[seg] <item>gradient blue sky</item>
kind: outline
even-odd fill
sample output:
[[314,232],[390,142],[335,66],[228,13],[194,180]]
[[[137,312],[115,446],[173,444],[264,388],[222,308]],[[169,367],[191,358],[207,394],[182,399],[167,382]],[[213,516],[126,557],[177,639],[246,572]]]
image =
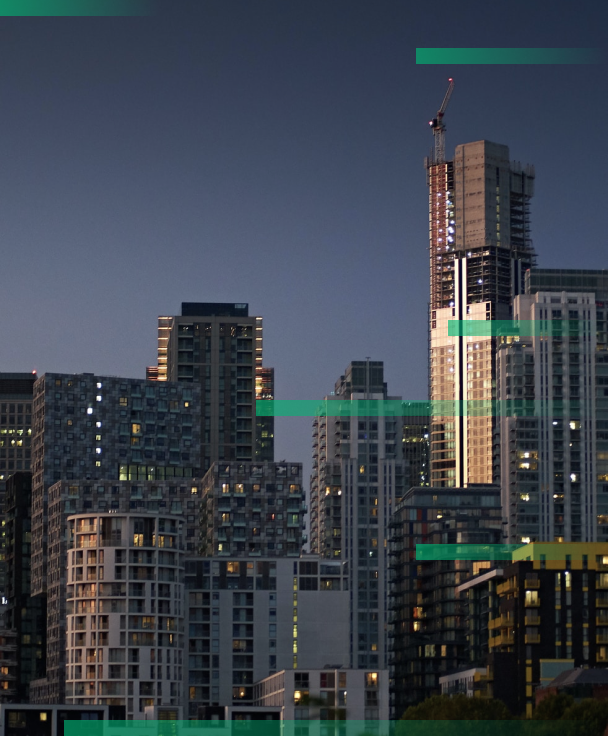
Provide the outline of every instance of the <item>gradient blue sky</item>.
[[[427,397],[428,213],[423,158],[433,144],[428,122],[440,104],[450,75],[457,84],[446,118],[448,154],[456,144],[484,138],[509,145],[512,159],[536,165],[537,178],[532,221],[539,266],[607,268],[607,66],[415,66],[415,47],[606,47],[608,4],[601,2],[415,2],[339,0],[160,1],[156,15],[142,18],[0,18],[0,228],[3,318],[0,324],[0,371],[82,372],[143,377],[146,365],[155,364],[157,314],[179,314],[181,301],[249,301],[251,313],[265,317],[265,363],[276,368],[276,398],[311,399],[328,393],[348,363],[369,356],[385,363],[390,392],[413,400]],[[310,463],[310,421],[306,419],[277,420],[277,457]]]

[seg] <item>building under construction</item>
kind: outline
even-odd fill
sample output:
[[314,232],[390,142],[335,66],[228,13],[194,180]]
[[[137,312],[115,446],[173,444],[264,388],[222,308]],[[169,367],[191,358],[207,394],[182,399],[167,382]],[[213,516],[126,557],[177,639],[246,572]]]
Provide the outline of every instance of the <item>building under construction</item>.
[[530,233],[529,203],[533,193],[534,169],[509,160],[509,148],[486,140],[457,146],[453,160],[445,160],[445,129],[443,118],[454,84],[451,79],[448,91],[436,118],[431,123],[435,140],[434,152],[425,161],[429,191],[430,281],[430,397],[432,402],[431,433],[431,486],[455,487],[496,482],[499,470],[493,459],[493,444],[496,422],[490,409],[479,412],[480,416],[468,416],[457,407],[439,417],[437,402],[489,401],[495,398],[495,371],[496,337],[472,335],[448,336],[448,320],[504,320],[512,318],[512,297],[524,291],[525,271],[533,265],[534,255]]

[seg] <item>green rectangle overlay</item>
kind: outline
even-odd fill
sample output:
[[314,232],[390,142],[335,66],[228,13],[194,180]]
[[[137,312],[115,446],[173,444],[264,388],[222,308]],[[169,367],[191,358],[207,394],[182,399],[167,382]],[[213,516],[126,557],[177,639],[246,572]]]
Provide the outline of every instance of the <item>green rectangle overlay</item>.
[[483,65],[510,64],[591,64],[600,63],[602,58],[601,50],[595,48],[416,48],[416,64]]
[[471,544],[416,544],[416,560],[423,561],[451,561],[460,560],[471,561],[504,560],[511,561],[513,552],[523,546],[519,544],[489,544],[485,545]]
[[[371,721],[355,720],[341,720],[335,718],[320,720],[229,720],[166,721],[162,720],[110,721],[64,721],[65,736],[589,736],[589,723],[582,721],[462,720],[400,720],[396,721],[380,720]],[[342,708],[328,708],[330,713],[345,712]],[[247,706],[241,706],[242,710],[247,711]],[[310,709],[319,711],[318,706]],[[238,711],[232,715],[238,717]]]
[[129,16],[145,16],[153,14],[156,10],[157,4],[156,0],[0,0],[0,16],[7,17],[50,17]]
[[473,400],[406,401],[396,400],[331,400],[327,401],[309,400],[262,400],[256,402],[256,417],[348,417],[352,416],[367,417],[415,417],[450,418],[460,416],[476,417],[499,416],[540,416],[559,419],[566,413],[580,411],[580,401],[573,398],[567,400],[557,399],[515,399],[502,400],[481,399]]
[[579,320],[452,320],[448,320],[448,336],[488,337],[495,336],[528,337],[541,336],[579,336]]
[[453,561],[457,560],[474,561],[504,561],[513,562],[529,560],[534,561],[547,561],[565,563],[567,556],[572,563],[581,562],[584,556],[606,551],[600,543],[584,543],[536,542],[532,543],[508,544],[416,544],[416,561]]

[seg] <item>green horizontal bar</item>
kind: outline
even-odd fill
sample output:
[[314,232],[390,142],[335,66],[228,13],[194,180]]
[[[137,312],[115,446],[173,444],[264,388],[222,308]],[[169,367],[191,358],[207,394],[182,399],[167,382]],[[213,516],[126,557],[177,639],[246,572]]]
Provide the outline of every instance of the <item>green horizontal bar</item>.
[[[476,710],[490,719],[482,699],[470,698],[464,703],[445,698],[444,712],[437,713],[437,720],[400,720],[396,721],[380,720],[369,721],[357,720],[340,720],[340,713],[347,713],[346,708],[328,707],[328,719],[287,721],[277,720],[259,720],[227,721],[219,720],[173,721],[145,720],[123,721],[64,721],[64,736],[236,736],[242,734],[249,736],[337,736],[589,736],[589,726],[587,721],[568,721],[474,720]],[[319,702],[311,703],[311,709],[316,710],[323,705]],[[459,720],[466,712],[472,720]],[[450,716],[450,708],[454,708],[454,715]]]
[[43,17],[110,16],[146,16],[155,12],[157,5],[156,0],[0,0],[0,16],[9,17]]
[[591,64],[599,63],[602,58],[601,49],[593,48],[416,48],[416,64],[472,64],[476,65],[507,64]]
[[468,336],[473,337],[506,336],[530,337],[537,336],[565,336],[579,334],[579,320],[448,320],[448,336]]
[[501,400],[480,399],[460,401],[413,401],[405,402],[398,400],[331,400],[323,402],[316,400],[262,400],[256,402],[256,416],[261,417],[347,417],[351,416],[368,417],[413,417],[448,418],[460,416],[476,417],[499,416],[515,417],[520,416],[540,416],[559,419],[570,410],[580,410],[580,403],[573,399],[569,400],[513,399]]
[[416,560],[427,561],[466,560],[466,561],[505,560],[511,561],[513,552],[524,545],[518,544],[489,544],[485,545],[473,544],[416,544]]

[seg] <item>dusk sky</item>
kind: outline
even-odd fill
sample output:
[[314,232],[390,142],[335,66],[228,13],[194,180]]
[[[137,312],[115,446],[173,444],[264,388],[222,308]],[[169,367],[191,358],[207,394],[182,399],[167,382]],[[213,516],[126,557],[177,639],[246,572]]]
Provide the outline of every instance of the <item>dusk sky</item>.
[[[606,233],[608,105],[606,91],[607,2],[414,2],[398,1],[162,0],[154,16],[127,18],[0,18],[0,227],[3,316],[0,328],[0,371],[76,372],[145,377],[145,367],[156,363],[156,316],[179,314],[182,301],[249,302],[251,314],[264,317],[264,364],[275,367],[277,399],[314,399],[329,393],[350,360],[383,360],[390,394],[421,400],[427,395],[428,203],[423,160],[433,144],[428,122],[439,107],[451,75],[456,85],[446,116],[448,158],[456,145],[484,138],[509,145],[512,159],[536,165],[536,192],[532,205],[532,234],[540,267],[608,268]],[[415,66],[415,47],[600,47],[605,51],[602,64],[563,66]],[[310,468],[311,420],[279,419],[276,428],[276,458],[304,462],[306,477]]]

